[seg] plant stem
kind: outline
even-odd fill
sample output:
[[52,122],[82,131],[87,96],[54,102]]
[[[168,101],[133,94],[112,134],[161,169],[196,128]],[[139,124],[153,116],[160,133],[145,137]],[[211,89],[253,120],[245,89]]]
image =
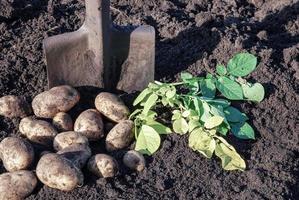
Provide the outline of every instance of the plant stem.
[[177,86],[185,84],[184,82],[177,82],[175,83],[170,83],[169,85],[173,86]]

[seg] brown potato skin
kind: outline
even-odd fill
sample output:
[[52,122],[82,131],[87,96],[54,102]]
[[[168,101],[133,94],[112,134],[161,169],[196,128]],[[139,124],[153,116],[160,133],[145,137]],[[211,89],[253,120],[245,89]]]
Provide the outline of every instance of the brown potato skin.
[[11,172],[5,173],[0,175],[0,200],[21,200],[30,195],[35,188],[37,184],[37,179],[33,172],[29,171],[22,170],[20,171]]
[[0,98],[0,115],[1,115],[8,118],[25,117],[31,114],[32,112],[32,110],[30,104],[26,102],[24,98],[12,95],[7,95],[9,96],[4,96]]
[[91,150],[88,146],[77,145],[73,145],[68,147],[67,147],[57,152],[57,154],[64,156],[65,158],[69,160],[78,168],[83,168],[86,163],[91,156],[92,155]]
[[34,159],[34,150],[31,144],[28,142],[22,139],[13,137],[8,137],[4,139],[3,139],[0,144],[0,156],[4,166],[7,171],[11,172],[26,169],[30,167]]
[[56,130],[51,124],[47,122],[42,120],[38,120],[28,117],[22,119],[19,125],[19,131],[20,131],[22,135],[26,136],[30,141],[40,144],[48,146],[52,146],[54,137],[58,134]]
[[122,100],[117,96],[113,94],[107,92],[103,92],[98,95],[97,96],[95,100],[95,105],[97,110],[106,117],[114,122],[120,122],[120,121],[128,119],[129,114],[130,112],[129,110]]
[[82,172],[74,165],[67,159],[64,156],[52,153],[48,153],[48,154],[43,155],[39,161],[36,168],[36,173],[39,180],[46,185],[52,188],[58,189],[64,191],[70,191],[74,189],[79,186],[83,185],[83,182],[84,178]]
[[49,90],[39,94],[34,98],[32,102],[32,106],[34,114],[38,117],[45,118],[53,118],[57,113],[62,112],[66,112],[70,110],[71,108],[75,106],[80,99],[80,96],[78,91],[72,87],[67,85],[64,85],[60,86],[54,87]]
[[58,134],[54,139],[53,146],[56,151],[59,151],[73,145],[79,145],[85,147],[89,145],[88,138],[80,133],[73,131],[66,131],[68,132],[63,132]]
[[120,122],[108,133],[108,134],[106,137],[106,150],[109,151],[113,151],[124,148],[128,146],[129,146],[132,141],[134,136],[133,135],[134,122],[130,120],[124,120]]
[[130,150],[125,154],[123,158],[123,162],[126,166],[132,170],[134,170],[139,171],[139,172],[144,170],[146,163],[143,155],[140,153],[134,150]]
[[108,155],[104,154],[97,154],[90,158],[90,159],[88,162],[87,166],[90,171],[99,177],[103,177],[105,178],[112,177],[116,175],[118,171],[118,165],[115,159],[112,157]]
[[56,129],[60,132],[70,131],[73,130],[73,121],[70,115],[66,113],[62,112],[60,112],[56,114],[53,119],[52,123]]
[[101,139],[104,135],[104,126],[103,121],[101,115],[97,110],[93,109],[89,109],[84,111],[78,116],[78,117],[75,122],[74,127],[74,131],[78,132],[85,136],[91,141],[95,141]]

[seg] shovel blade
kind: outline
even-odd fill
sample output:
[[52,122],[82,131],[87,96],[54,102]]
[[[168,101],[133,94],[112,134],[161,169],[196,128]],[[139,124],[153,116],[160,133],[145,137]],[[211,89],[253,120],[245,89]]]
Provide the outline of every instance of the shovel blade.
[[88,34],[81,30],[77,31],[63,34],[47,38],[43,44],[44,48],[44,52],[46,57],[48,80],[48,87],[51,88],[55,86],[62,85],[66,84],[74,86],[89,86],[104,87],[103,82],[103,68],[100,63],[96,57],[95,52],[89,48],[88,39]]

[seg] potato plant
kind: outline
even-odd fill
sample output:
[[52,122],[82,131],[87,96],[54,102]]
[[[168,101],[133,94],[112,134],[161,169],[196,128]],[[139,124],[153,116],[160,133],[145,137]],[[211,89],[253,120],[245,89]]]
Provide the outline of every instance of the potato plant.
[[[264,96],[264,87],[259,83],[250,83],[243,78],[256,69],[257,59],[255,56],[248,53],[239,53],[229,60],[227,66],[221,65],[216,66],[216,74],[207,74],[206,77],[195,77],[188,73],[182,73],[181,76],[182,81],[175,83],[162,83],[157,81],[150,83],[148,87],[140,93],[134,102],[134,106],[140,106],[131,114],[130,119],[134,120],[136,145],[135,150],[147,155],[151,155],[157,151],[160,145],[161,141],[160,135],[174,132],[178,134],[189,134],[189,138],[188,145],[191,149],[200,153],[210,159],[214,154],[222,160],[222,167],[226,170],[245,170],[246,166],[245,162],[232,145],[225,140],[226,134],[232,134],[236,137],[242,139],[255,139],[255,134],[253,129],[247,121],[248,117],[236,108],[232,106],[229,100],[242,100],[255,102],[257,103],[263,100]],[[171,127],[159,122],[157,115],[156,108],[162,106],[170,109],[171,113]]]

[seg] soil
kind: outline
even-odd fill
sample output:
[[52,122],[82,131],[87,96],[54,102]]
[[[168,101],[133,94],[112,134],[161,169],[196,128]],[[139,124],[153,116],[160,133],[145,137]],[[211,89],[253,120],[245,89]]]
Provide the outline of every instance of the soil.
[[[217,63],[226,63],[231,56],[240,51],[248,51],[258,56],[259,62],[257,70],[247,78],[263,83],[266,91],[265,100],[259,104],[245,103],[237,104],[248,115],[257,135],[256,141],[241,141],[228,136],[228,139],[245,159],[248,167],[245,172],[229,172],[222,170],[218,158],[207,159],[187,148],[187,138],[173,134],[164,138],[163,144],[158,152],[151,157],[147,157],[147,169],[141,173],[130,172],[124,168],[119,176],[109,179],[98,179],[87,173],[84,186],[68,193],[55,190],[39,184],[38,188],[27,199],[133,199],[299,199],[299,121],[298,117],[299,107],[298,83],[299,73],[299,0],[294,0],[147,0],[111,0],[112,21],[119,25],[134,25],[149,24],[156,28],[156,80],[175,81],[181,71],[188,71],[196,75],[214,71]],[[84,1],[70,0],[0,0],[0,96],[9,94],[24,95],[30,102],[36,94],[46,89],[47,81],[41,41],[46,37],[78,29],[84,21]],[[18,128],[19,119],[10,120],[0,116],[0,138],[19,135]],[[2,164],[0,164],[0,172],[4,172]],[[121,152],[115,157],[120,158]]]

